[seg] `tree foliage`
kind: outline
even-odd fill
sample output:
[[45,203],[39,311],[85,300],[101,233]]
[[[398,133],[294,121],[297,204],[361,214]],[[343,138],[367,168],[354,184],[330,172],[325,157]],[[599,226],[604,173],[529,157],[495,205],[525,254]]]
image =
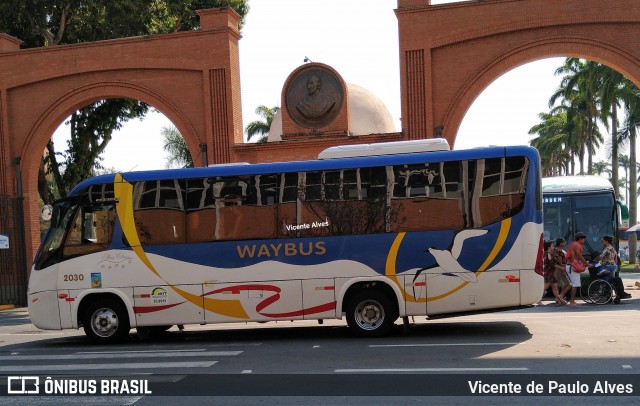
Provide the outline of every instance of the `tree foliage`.
[[194,163],[186,142],[179,131],[175,127],[171,126],[172,127],[163,127],[161,133],[163,137],[163,149],[170,154],[166,164],[166,168],[175,167],[190,168],[194,167]]
[[[231,7],[240,14],[242,24],[248,11],[248,0],[79,0],[0,0],[0,30],[23,41],[22,48],[45,47],[118,38],[193,30],[200,26],[196,10],[211,8]],[[143,118],[150,106],[138,101],[122,99],[107,99],[98,101],[74,113],[69,120],[71,131],[69,145],[64,153],[57,153],[52,142],[48,143],[40,169],[38,185],[41,198],[46,203],[51,203],[56,192],[63,196],[78,182],[94,175],[96,170],[100,168],[100,156],[109,142],[113,132],[121,127],[123,123],[133,118]],[[53,174],[56,183],[53,187],[47,183],[47,173]]]
[[263,105],[259,105],[254,112],[266,120],[263,121],[257,120],[250,122],[247,126],[245,130],[247,134],[247,140],[250,140],[253,136],[257,135],[261,136],[258,143],[263,143],[267,141],[267,137],[273,120],[276,114],[279,110],[279,107],[272,107],[270,108]]
[[[588,173],[607,171],[607,166],[602,162],[596,167],[591,158],[604,139],[596,126],[599,120],[611,135],[610,167],[611,181],[617,196],[620,187],[624,182],[629,206],[629,221],[632,225],[637,223],[637,174],[636,139],[640,123],[640,90],[628,79],[614,69],[598,63],[576,58],[567,58],[562,66],[557,69],[556,73],[562,76],[561,84],[550,100],[551,113],[540,113],[541,122],[530,129],[529,134],[539,134],[530,144],[539,149],[545,174],[574,174],[574,158],[578,158],[580,165],[580,173],[584,173],[584,158],[586,153],[588,160]],[[636,236],[631,232],[629,240],[629,250],[630,262],[635,262],[636,254]],[[619,143],[629,143],[629,158],[619,154]],[[618,173],[620,166],[625,169],[625,179],[619,179]],[[619,123],[619,115],[623,116],[623,123]]]

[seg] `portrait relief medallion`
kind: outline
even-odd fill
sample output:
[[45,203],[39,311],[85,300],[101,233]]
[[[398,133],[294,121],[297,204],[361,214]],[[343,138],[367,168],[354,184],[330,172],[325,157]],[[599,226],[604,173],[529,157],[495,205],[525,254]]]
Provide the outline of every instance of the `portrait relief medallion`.
[[324,127],[333,121],[341,110],[344,97],[344,92],[340,81],[331,71],[318,67],[312,67],[298,72],[289,85],[286,92],[286,106],[290,116],[294,122],[303,127],[314,129]]

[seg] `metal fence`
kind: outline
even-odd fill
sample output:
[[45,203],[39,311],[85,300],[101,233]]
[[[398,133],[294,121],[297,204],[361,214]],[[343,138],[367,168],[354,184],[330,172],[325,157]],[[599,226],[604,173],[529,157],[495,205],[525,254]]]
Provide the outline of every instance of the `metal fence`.
[[21,199],[17,198],[0,197],[0,305],[12,304],[18,306],[26,306],[27,272],[25,261],[23,226]]

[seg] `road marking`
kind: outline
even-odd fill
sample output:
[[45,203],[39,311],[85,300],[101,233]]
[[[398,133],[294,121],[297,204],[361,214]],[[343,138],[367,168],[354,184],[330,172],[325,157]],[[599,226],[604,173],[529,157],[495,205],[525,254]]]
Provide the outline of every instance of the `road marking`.
[[499,342],[497,343],[448,343],[416,344],[400,344],[378,345],[369,345],[368,347],[372,348],[395,347],[432,347],[455,346],[499,346],[516,345],[520,343],[514,342]]
[[[241,354],[243,351],[206,351],[193,353],[185,352],[172,352],[150,353],[127,352],[125,353],[112,353],[110,358],[151,358],[174,357],[187,357],[228,356],[233,356]],[[106,355],[103,353],[78,353],[74,354],[48,355],[22,355],[0,356],[0,361],[31,360],[69,360],[92,359],[104,359],[99,355]]]
[[244,370],[240,373],[245,374],[251,374],[252,372],[252,370]]
[[207,350],[205,349],[193,349],[191,350],[144,350],[122,351],[86,351],[76,352],[76,354],[112,354],[131,353],[155,353],[170,352],[174,353],[181,352],[202,352]]
[[632,366],[630,365],[622,365],[622,368],[625,369],[632,369]]
[[376,373],[399,372],[482,372],[505,371],[528,371],[529,369],[525,367],[519,367],[517,368],[396,368],[374,369],[337,369],[333,372],[340,373]]
[[44,371],[57,371],[92,370],[109,370],[134,369],[177,368],[207,368],[217,363],[217,361],[208,361],[204,362],[174,362],[152,363],[124,363],[102,364],[71,364],[49,365],[18,365],[0,366],[0,372],[5,373]]

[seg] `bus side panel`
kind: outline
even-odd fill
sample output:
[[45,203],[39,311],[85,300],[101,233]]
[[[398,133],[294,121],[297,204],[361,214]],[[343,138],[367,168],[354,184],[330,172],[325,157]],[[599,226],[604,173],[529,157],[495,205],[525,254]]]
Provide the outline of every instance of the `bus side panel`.
[[335,283],[334,279],[312,279],[302,281],[304,315],[304,319],[326,319],[335,318],[336,303],[335,292]]
[[267,280],[263,281],[250,281],[234,283],[222,283],[208,284],[205,288],[205,323],[220,323],[229,322],[291,320],[303,318],[302,297],[302,282],[298,280],[286,280],[272,281]]
[[[136,316],[137,326],[143,326],[183,324],[204,324],[203,297],[203,288],[201,284],[196,285],[152,286],[134,287],[133,293],[134,305],[134,312]],[[185,296],[191,299],[191,301],[185,299]],[[183,292],[182,295],[177,292]]]
[[42,291],[33,294],[29,294],[28,301],[29,316],[31,321],[37,328],[51,330],[60,330],[61,328],[58,293],[57,291]]
[[445,292],[437,295],[429,293],[428,314],[432,315],[481,310],[504,307],[516,306],[520,304],[520,280],[518,271],[484,271],[478,275],[477,281],[463,281],[458,278],[444,276],[432,278],[427,281],[427,292]]
[[[415,275],[408,274],[398,278],[400,283],[404,284],[405,298],[404,308],[405,307],[406,316],[422,316],[427,314],[427,293],[426,274],[421,274],[414,281]],[[402,309],[402,304],[400,306]]]
[[60,321],[62,329],[73,328],[72,315],[72,306],[75,301],[75,297],[71,296],[71,292],[68,290],[58,290],[58,300],[60,311]]
[[[537,274],[534,270],[529,269],[521,272],[521,305],[530,305],[535,303],[539,301],[543,294],[544,280],[543,276]],[[539,286],[539,289],[531,289],[535,286]]]

